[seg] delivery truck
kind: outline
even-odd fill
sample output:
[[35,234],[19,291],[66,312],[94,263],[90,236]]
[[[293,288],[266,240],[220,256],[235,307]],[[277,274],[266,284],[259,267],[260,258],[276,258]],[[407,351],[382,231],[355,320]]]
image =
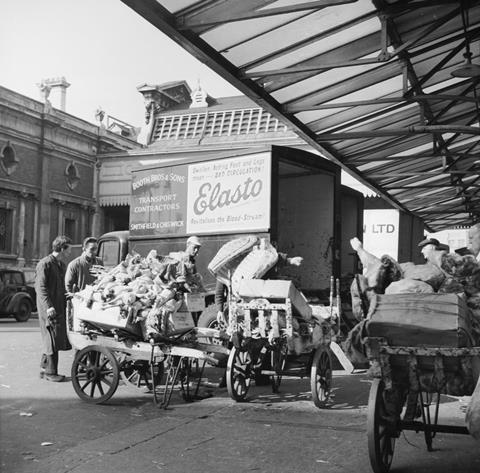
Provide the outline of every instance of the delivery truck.
[[[223,244],[236,237],[253,234],[273,242],[279,251],[291,256],[301,256],[305,259],[300,267],[286,267],[283,277],[293,280],[298,288],[308,295],[328,293],[331,276],[339,277],[341,272],[356,272],[355,261],[351,260],[352,269],[341,265],[342,240],[347,242],[354,236],[361,236],[362,226],[363,196],[351,190],[342,192],[339,166],[311,153],[290,147],[270,146],[266,148],[218,152],[218,157],[183,160],[173,158],[153,167],[143,167],[132,171],[129,230],[104,234],[99,240],[99,255],[107,266],[114,266],[130,252],[136,252],[144,256],[153,248],[160,256],[184,250],[187,237],[197,235],[203,244],[196,259],[198,272],[202,274],[207,291],[204,302],[205,307],[199,321],[199,326],[208,326],[215,319],[214,294],[215,280],[207,269],[207,265]],[[348,234],[341,236],[343,218]]]

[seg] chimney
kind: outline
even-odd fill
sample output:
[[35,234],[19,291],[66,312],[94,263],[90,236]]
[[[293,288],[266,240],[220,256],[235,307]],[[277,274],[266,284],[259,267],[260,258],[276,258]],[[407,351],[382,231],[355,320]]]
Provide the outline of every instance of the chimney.
[[65,77],[62,77],[43,79],[40,84],[37,84],[41,90],[45,103],[49,102],[53,107],[61,110],[62,111],[66,111],[66,90],[71,84],[66,81]]

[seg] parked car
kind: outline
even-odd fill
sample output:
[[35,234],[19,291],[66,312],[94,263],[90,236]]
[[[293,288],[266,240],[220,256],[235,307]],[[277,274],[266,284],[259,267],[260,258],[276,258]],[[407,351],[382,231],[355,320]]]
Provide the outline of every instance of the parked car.
[[27,285],[25,280],[25,276],[22,271],[9,269],[0,269],[0,316],[14,316],[18,322],[25,322],[30,318],[32,311],[36,311],[36,296],[35,289]]

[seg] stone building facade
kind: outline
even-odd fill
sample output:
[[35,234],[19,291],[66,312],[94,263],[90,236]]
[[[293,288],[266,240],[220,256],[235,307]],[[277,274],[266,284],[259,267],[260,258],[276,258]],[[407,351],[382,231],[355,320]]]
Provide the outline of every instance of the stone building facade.
[[98,198],[98,154],[142,148],[135,140],[109,131],[100,121],[98,126],[82,120],[52,106],[45,91],[44,102],[37,101],[0,86],[0,266],[33,266],[37,260],[50,252],[52,239],[59,234],[66,234],[76,243],[80,243],[86,235],[100,233]]

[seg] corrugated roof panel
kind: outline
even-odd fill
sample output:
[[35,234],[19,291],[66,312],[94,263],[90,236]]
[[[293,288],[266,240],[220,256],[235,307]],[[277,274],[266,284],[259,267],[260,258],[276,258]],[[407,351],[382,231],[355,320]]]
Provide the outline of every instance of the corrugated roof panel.
[[[268,41],[264,41],[263,37],[271,31],[275,31],[285,24],[306,16],[306,12],[299,12],[299,13],[241,21],[230,23],[225,26],[220,26],[213,29],[203,35],[203,39],[220,51],[226,59],[239,66],[263,56],[271,53],[271,49],[268,44]],[[248,50],[255,47],[255,54],[252,60],[252,51]]]
[[[262,70],[279,69],[301,64],[305,62],[309,63],[313,63],[315,58],[329,51],[332,47],[339,48],[345,45],[349,46],[357,40],[377,31],[379,26],[378,18],[370,18],[345,30],[322,37],[315,41],[309,42],[301,46],[291,47],[296,44],[295,37],[295,29],[291,24],[287,31],[283,31],[285,36],[292,37],[293,41],[285,41],[286,38],[282,40],[279,48],[283,44],[285,48],[289,47],[293,49],[272,60],[263,60],[261,64],[257,64],[256,67],[245,69],[250,73],[257,73]],[[344,22],[334,23],[325,23],[321,17],[319,21],[312,21],[311,25],[315,27],[312,34],[317,34]],[[233,61],[241,67],[248,63],[245,61]],[[256,55],[256,62],[262,56]],[[256,46],[250,42],[251,46]]]
[[[335,70],[326,71],[304,80],[299,81],[287,87],[272,92],[272,97],[283,103],[289,103],[302,98],[307,94],[312,94],[316,93],[320,90],[339,84],[343,81],[356,76],[360,73],[375,69],[376,65],[360,65],[362,66],[349,67],[343,68],[341,75]],[[344,96],[340,95],[338,96],[332,96],[334,100]],[[313,105],[323,103],[323,102],[312,102]],[[329,99],[324,102],[330,101],[333,99]]]

